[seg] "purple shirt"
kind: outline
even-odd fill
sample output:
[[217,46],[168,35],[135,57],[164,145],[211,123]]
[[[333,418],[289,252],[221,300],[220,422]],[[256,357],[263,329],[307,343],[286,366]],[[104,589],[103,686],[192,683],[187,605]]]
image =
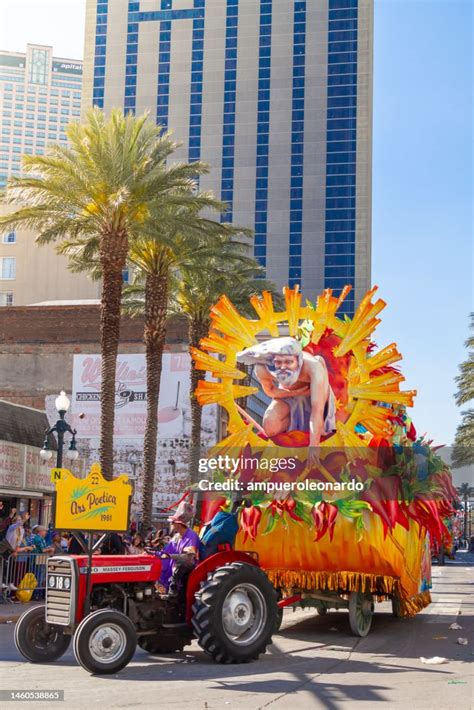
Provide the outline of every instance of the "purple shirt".
[[197,551],[199,550],[200,540],[198,535],[195,531],[188,527],[185,532],[181,538],[177,533],[170,542],[170,544],[176,544],[176,553],[181,553],[188,547],[194,547]]
[[[199,552],[200,540],[198,534],[190,528],[187,529],[181,538],[177,533],[168,544],[163,548],[162,552],[172,553],[170,554],[182,553],[188,547],[193,547]],[[159,581],[163,585],[168,588],[175,561],[166,558],[162,560],[162,570]]]

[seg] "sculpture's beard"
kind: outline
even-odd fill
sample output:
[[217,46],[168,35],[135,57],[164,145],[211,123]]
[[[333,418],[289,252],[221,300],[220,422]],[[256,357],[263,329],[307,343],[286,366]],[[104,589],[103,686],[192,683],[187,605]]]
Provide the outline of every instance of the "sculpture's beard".
[[274,370],[272,374],[282,386],[286,387],[294,385],[298,380],[301,370],[301,366],[296,370],[282,369]]

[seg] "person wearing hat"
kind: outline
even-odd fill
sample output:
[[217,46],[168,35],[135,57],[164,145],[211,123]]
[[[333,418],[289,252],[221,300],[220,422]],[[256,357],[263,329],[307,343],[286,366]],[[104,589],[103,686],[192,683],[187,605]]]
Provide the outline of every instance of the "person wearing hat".
[[174,514],[167,519],[171,524],[171,532],[173,536],[169,543],[165,546],[160,554],[165,558],[159,583],[166,588],[170,596],[176,596],[182,586],[183,577],[193,569],[197,561],[200,542],[198,534],[189,527],[191,521],[194,515],[194,510],[191,504],[183,501]]
[[55,548],[52,546],[48,546],[45,539],[48,531],[47,527],[40,525],[35,525],[32,529],[32,533],[29,537],[27,542],[34,548],[33,551],[37,553],[53,553]]

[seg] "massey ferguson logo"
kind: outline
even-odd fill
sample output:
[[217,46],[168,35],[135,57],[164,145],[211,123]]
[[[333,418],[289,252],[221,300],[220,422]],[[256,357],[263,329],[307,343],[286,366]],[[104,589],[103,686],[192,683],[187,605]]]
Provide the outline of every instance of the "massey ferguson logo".
[[[113,566],[91,567],[91,573],[94,574],[117,573],[122,572],[147,572],[152,569],[152,565],[124,565],[120,566]],[[80,570],[81,573],[84,574],[88,572],[88,568],[83,566]]]

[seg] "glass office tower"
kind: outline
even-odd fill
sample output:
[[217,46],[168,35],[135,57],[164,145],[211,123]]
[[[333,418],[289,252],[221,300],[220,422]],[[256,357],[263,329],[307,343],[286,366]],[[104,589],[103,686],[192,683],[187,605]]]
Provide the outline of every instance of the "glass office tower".
[[338,291],[349,282],[354,288],[344,307],[349,314],[370,284],[371,240],[371,161],[373,0],[87,0],[83,109],[93,104],[108,111],[115,106],[139,114],[147,110],[154,121],[173,130],[176,139],[183,142],[176,158],[191,161],[201,159],[211,163],[211,174],[201,179],[202,189],[211,189],[230,205],[225,219],[254,230],[254,254],[267,271],[267,276],[281,286],[299,284],[306,297],[313,298],[326,286]]

